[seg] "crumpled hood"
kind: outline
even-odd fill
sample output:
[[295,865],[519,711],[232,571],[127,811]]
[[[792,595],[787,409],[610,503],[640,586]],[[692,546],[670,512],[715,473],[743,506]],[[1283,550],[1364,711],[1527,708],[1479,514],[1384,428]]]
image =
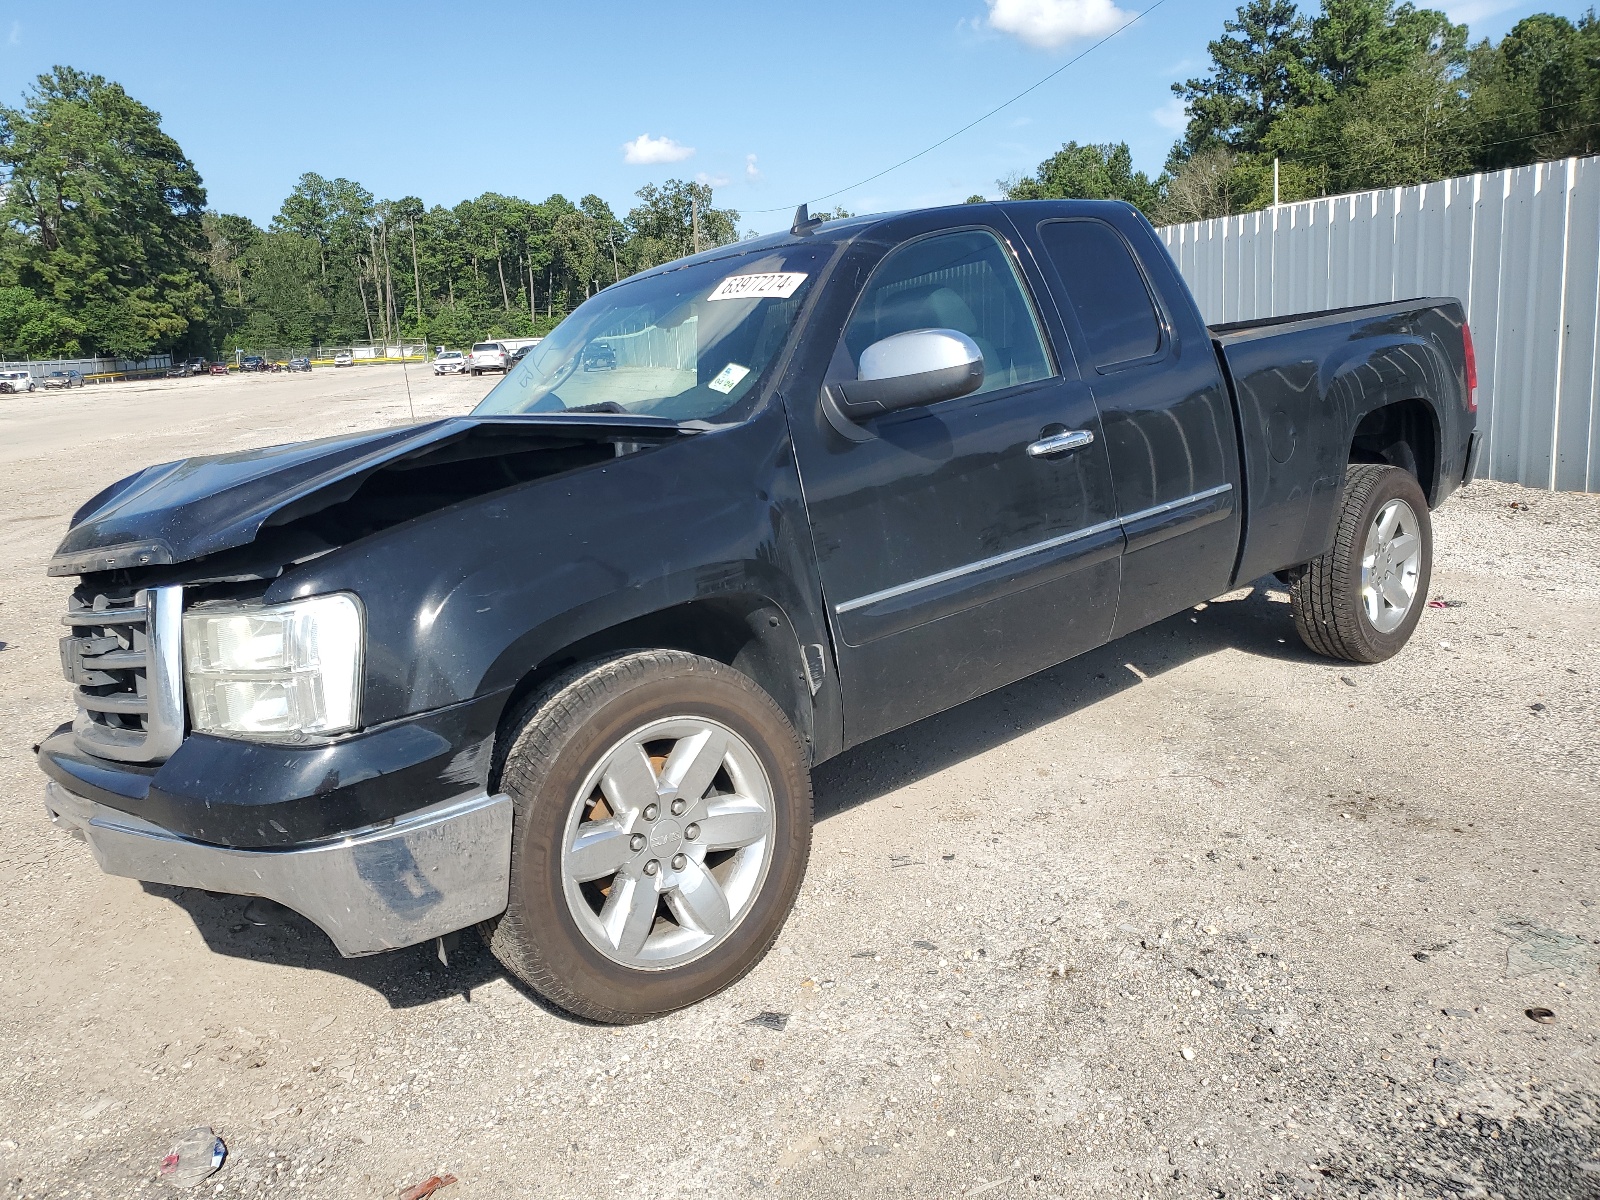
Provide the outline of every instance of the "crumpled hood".
[[455,442],[503,430],[509,441],[544,436],[555,438],[670,437],[680,431],[674,423],[659,418],[609,415],[586,417],[450,418],[416,425],[218,455],[195,457],[147,468],[105,489],[75,512],[66,535],[49,564],[49,575],[61,576],[184,562],[252,542],[265,525],[277,524],[347,498],[375,471],[399,461],[434,453]]

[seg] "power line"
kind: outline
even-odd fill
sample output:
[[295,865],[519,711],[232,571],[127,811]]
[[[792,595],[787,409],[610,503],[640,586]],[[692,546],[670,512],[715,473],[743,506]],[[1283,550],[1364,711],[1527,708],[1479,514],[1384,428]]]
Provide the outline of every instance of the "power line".
[[[1152,5],[1137,13],[1122,25],[1095,42],[1030,86],[940,140],[878,172],[861,180],[810,199],[806,203],[819,203],[874,181],[922,157],[982,123],[1039,88],[1164,4],[1167,0],[1156,0]],[[794,206],[782,206],[761,210],[749,210],[742,215],[760,215],[791,210]]]

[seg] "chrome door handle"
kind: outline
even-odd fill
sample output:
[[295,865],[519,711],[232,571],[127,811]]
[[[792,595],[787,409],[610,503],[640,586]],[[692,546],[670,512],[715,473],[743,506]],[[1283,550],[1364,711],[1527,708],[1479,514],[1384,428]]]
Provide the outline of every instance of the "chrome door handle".
[[1028,446],[1027,453],[1034,458],[1043,458],[1078,449],[1092,444],[1094,437],[1092,431],[1085,430],[1063,432],[1039,439]]

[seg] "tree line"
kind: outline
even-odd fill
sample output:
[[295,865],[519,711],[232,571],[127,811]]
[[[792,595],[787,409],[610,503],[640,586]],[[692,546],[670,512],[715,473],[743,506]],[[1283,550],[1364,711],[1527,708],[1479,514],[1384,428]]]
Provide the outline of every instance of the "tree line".
[[264,229],[246,216],[210,211],[199,173],[151,110],[102,77],[59,66],[39,79],[18,108],[0,107],[0,356],[27,358],[99,352],[135,358],[164,350],[183,355],[405,340],[463,345],[487,336],[540,335],[599,288],[648,267],[738,239],[738,211],[716,207],[711,186],[674,179],[639,190],[636,205],[620,217],[595,194],[574,202],[557,193],[539,203],[491,192],[448,208],[409,197],[382,200],[353,180],[304,174]]
[[1134,170],[1127,144],[1066,144],[1032,173],[999,181],[1007,198],[1113,198],[1132,202],[1159,224],[1198,220],[1261,209],[1274,201],[1274,163],[1282,202],[1384,187],[1413,185],[1464,174],[1600,152],[1600,24],[1592,9],[1576,22],[1548,13],[1524,17],[1501,41],[1470,43],[1466,25],[1452,23],[1444,13],[1390,0],[1322,0],[1316,15],[1306,16],[1292,0],[1248,0],[1208,46],[1210,70],[1203,76],[1172,85],[1188,123],[1156,179]]
[[[485,336],[540,335],[598,289],[660,262],[738,239],[739,212],[716,207],[711,186],[678,180],[646,186],[621,216],[597,195],[532,201],[491,192],[448,208],[409,197],[382,200],[354,181],[305,173],[267,224],[210,210],[200,174],[153,112],[114,82],[61,65],[39,78],[17,107],[0,106],[0,357],[21,358],[100,352],[135,358],[165,350],[181,355],[403,341],[464,345]],[[1575,23],[1547,13],[1524,18],[1499,43],[1470,43],[1467,29],[1439,12],[1389,0],[1327,0],[1309,17],[1291,0],[1247,0],[1209,47],[1210,71],[1172,86],[1188,124],[1156,178],[1135,170],[1127,144],[1066,144],[1032,173],[999,181],[1007,198],[1114,198],[1130,201],[1161,224],[1260,209],[1273,201],[1274,162],[1282,201],[1435,179],[1600,150],[1600,25],[1592,10]]]

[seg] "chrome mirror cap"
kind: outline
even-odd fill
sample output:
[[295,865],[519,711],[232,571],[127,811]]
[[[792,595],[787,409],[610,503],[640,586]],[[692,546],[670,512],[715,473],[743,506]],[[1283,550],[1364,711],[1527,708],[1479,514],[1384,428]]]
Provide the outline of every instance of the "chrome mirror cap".
[[861,354],[858,373],[858,380],[882,380],[900,378],[956,367],[967,367],[982,363],[982,352],[972,338],[954,329],[919,329],[894,335],[871,344]]
[[880,414],[966,395],[981,387],[984,377],[983,354],[972,338],[956,330],[940,328],[906,331],[873,343],[861,353],[857,380],[833,386],[837,407],[850,421],[860,421]]

